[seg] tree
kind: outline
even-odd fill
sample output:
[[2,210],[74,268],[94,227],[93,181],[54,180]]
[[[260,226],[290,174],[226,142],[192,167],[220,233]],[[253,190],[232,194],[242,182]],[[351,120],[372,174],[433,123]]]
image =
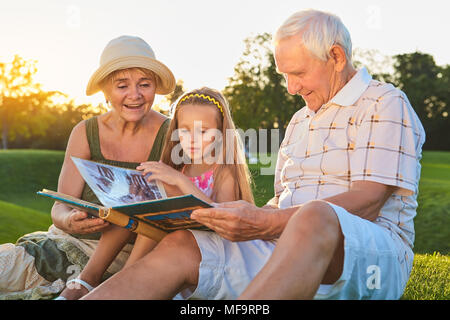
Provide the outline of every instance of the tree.
[[34,61],[27,61],[17,55],[10,64],[0,63],[0,124],[2,144],[2,149],[7,149],[9,140],[14,139],[17,134],[25,135],[38,134],[44,134],[52,116],[49,114],[43,118],[41,112],[46,104],[51,104],[51,98],[58,92],[45,92],[41,90],[40,85],[33,81],[33,77],[37,70]]
[[168,94],[165,96],[165,100],[171,105],[176,102],[176,101],[180,96],[184,94],[185,90],[184,86],[184,82],[182,79],[178,79],[180,80],[177,80],[175,88],[173,92]]
[[403,54],[394,56],[394,68],[393,83],[405,92],[412,105],[419,117],[425,129],[427,136],[427,140],[424,146],[425,149],[446,150],[450,150],[450,139],[447,131],[450,124],[450,96],[449,92],[450,82],[450,66],[441,67],[436,65],[434,59],[431,55],[419,52]]
[[384,82],[392,82],[392,77],[394,70],[394,66],[393,68],[394,61],[393,57],[382,54],[379,50],[373,49],[367,49],[355,48],[353,51],[353,65],[356,69],[360,69],[365,66],[372,78]]
[[160,103],[157,104],[154,108],[155,110],[164,114],[169,115],[169,114],[171,110],[170,109],[180,96],[184,94],[185,90],[184,85],[184,83],[182,79],[178,79],[180,80],[177,80],[176,85],[174,91],[164,96]]
[[41,146],[37,145],[35,140],[30,147],[34,148],[40,148],[60,150],[65,150],[67,145],[68,139],[73,128],[77,124],[81,121],[106,112],[107,108],[103,103],[96,106],[88,104],[75,105],[74,100],[70,100],[65,103],[52,108],[52,112],[56,115],[56,119],[48,129],[43,139],[39,139]]
[[39,119],[46,119],[48,125],[45,132],[37,134],[32,130],[28,135],[18,133],[10,144],[10,148],[27,148],[40,149],[65,150],[67,145],[68,139],[73,128],[76,124],[83,120],[106,112],[107,108],[102,104],[96,106],[89,104],[75,105],[73,100],[67,99],[66,101],[55,105],[46,105],[40,112]]
[[245,49],[241,58],[235,67],[233,77],[229,78],[229,83],[223,91],[229,102],[231,107],[234,120],[238,128],[245,130],[250,128],[259,129],[280,129],[281,135],[281,139],[284,135],[284,131],[293,114],[303,106],[304,102],[300,97],[289,95],[286,88],[284,77],[277,72],[275,61],[271,47],[271,34],[265,33],[244,39]]

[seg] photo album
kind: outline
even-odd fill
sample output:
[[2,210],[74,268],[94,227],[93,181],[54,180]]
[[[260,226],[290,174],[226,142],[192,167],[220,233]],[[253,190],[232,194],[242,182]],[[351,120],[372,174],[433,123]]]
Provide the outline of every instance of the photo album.
[[167,197],[163,184],[158,181],[147,182],[148,173],[145,177],[139,170],[128,169],[73,157],[71,158],[85,181],[93,191],[102,205],[100,205],[57,192],[45,189],[36,193],[45,196],[74,208],[87,212],[90,216],[102,218],[107,221],[158,241],[162,239],[167,233],[181,229],[188,229],[209,230],[208,228],[189,218],[191,213],[195,209],[212,207],[211,205],[192,195],[187,195],[172,197]]

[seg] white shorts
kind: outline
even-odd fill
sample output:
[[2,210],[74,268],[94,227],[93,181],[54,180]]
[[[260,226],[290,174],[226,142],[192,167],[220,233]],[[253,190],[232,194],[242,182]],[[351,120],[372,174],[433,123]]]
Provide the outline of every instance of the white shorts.
[[[403,293],[412,267],[413,253],[411,249],[403,243],[399,237],[388,230],[376,224],[349,213],[344,208],[331,204],[336,213],[344,236],[344,262],[343,271],[337,282],[331,285],[320,285],[314,299],[399,299]],[[201,251],[202,258],[199,270],[199,279],[197,287],[193,292],[185,290],[175,298],[204,299],[236,299],[269,259],[276,245],[276,241],[269,241],[257,240],[241,242],[232,242],[225,239],[212,232],[191,230]]]

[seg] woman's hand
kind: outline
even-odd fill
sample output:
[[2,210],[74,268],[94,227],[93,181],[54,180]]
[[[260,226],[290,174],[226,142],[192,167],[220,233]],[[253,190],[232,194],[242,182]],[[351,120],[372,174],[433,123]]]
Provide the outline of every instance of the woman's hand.
[[231,241],[245,241],[257,239],[269,240],[277,238],[279,234],[277,231],[279,226],[273,209],[267,209],[259,208],[254,205],[242,200],[238,201],[221,203],[215,203],[214,208],[198,209],[192,212],[191,218],[215,231],[222,237]]
[[60,227],[64,231],[71,234],[87,234],[91,233],[100,232],[106,228],[110,224],[108,222],[100,218],[89,218],[86,212],[73,209],[67,216],[64,222],[64,226]]
[[158,162],[152,161],[144,162],[139,165],[136,169],[141,171],[144,176],[150,173],[152,174],[145,178],[148,180],[146,181],[159,180],[169,185],[180,186],[188,181],[190,181],[185,175],[160,161]]

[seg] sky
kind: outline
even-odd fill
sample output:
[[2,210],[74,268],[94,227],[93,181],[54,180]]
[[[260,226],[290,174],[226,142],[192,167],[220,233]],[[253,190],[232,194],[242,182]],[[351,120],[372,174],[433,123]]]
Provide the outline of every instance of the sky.
[[327,11],[338,15],[350,31],[354,48],[377,49],[384,56],[419,51],[433,55],[437,64],[442,65],[450,64],[450,42],[447,35],[450,30],[450,2],[445,0],[410,1],[402,0],[244,0],[188,0],[125,0],[1,0],[0,5],[0,62],[11,62],[14,54],[37,61],[38,70],[35,80],[42,83],[44,90],[58,90],[67,94],[78,103],[98,103],[104,100],[101,92],[89,98],[85,94],[85,89],[90,76],[97,69],[102,50],[110,40],[121,35],[136,35],[147,41],[155,51],[156,57],[170,68],[177,79],[182,79],[187,90],[207,85],[220,90],[227,86],[227,79],[233,75],[233,70],[243,53],[245,38],[266,32],[273,33],[293,12],[310,8]]

